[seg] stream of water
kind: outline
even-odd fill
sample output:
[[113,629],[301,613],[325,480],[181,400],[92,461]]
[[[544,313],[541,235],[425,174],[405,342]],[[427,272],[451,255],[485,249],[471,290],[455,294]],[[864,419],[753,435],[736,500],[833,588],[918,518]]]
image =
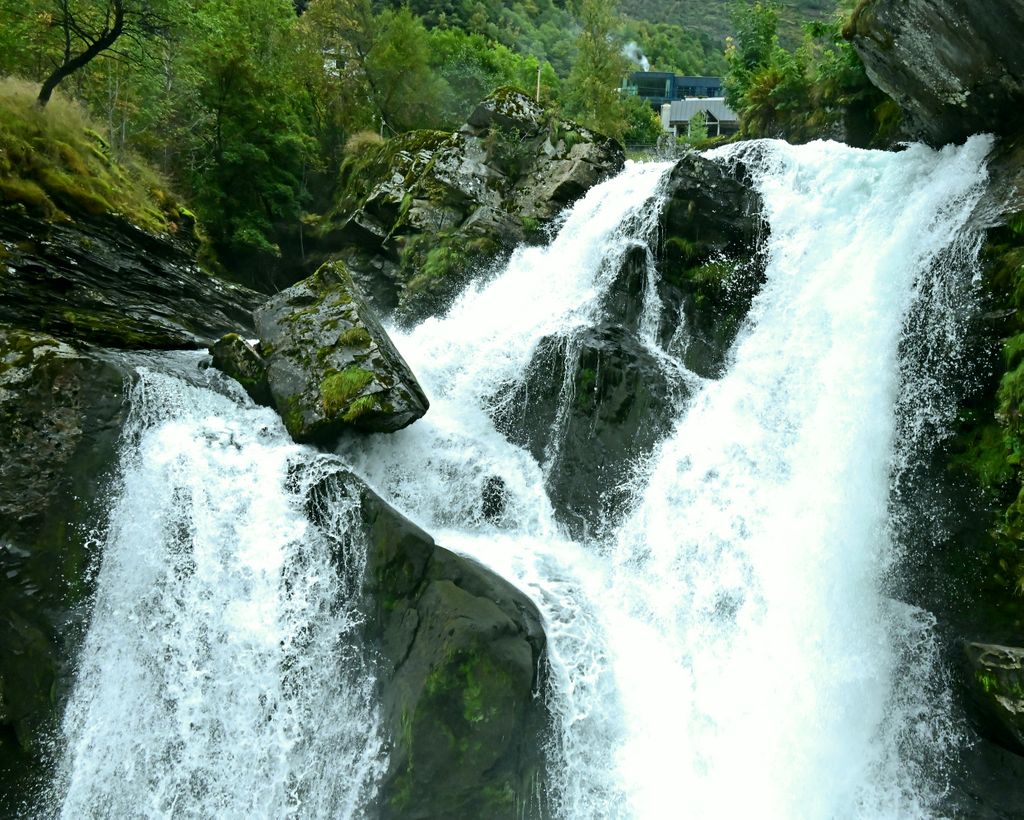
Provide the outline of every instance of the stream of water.
[[[892,537],[892,480],[914,452],[916,435],[945,418],[950,408],[922,370],[907,328],[926,328],[953,355],[970,293],[969,261],[977,242],[966,226],[984,186],[987,139],[974,138],[961,148],[869,152],[834,144],[745,143],[720,151],[715,161],[747,163],[771,226],[765,279],[719,380],[704,380],[682,370],[674,344],[662,349],[653,330],[664,318],[652,260],[637,337],[675,380],[684,380],[670,433],[633,471],[629,512],[584,541],[573,541],[557,523],[544,488],[547,465],[507,441],[492,421],[495,400],[524,379],[541,339],[573,336],[603,319],[603,298],[630,248],[654,246],[670,164],[633,164],[574,205],[547,247],[519,249],[504,268],[466,291],[447,315],[392,336],[432,401],[429,414],[406,430],[350,444],[340,456],[384,497],[448,548],[473,556],[528,592],[544,615],[551,659],[551,805],[562,818],[899,818],[932,816],[943,797],[947,764],[960,742],[938,660],[931,616],[885,595],[902,546]],[[360,615],[346,603],[358,566],[332,572],[327,531],[308,522],[300,499],[329,461],[289,441],[274,413],[149,368],[135,387],[92,622],[65,724],[64,755],[52,798],[64,816],[359,816],[383,767],[369,667],[353,640]],[[500,476],[507,502],[498,518],[482,512],[485,485]],[[333,526],[343,528],[350,512],[339,502]]]

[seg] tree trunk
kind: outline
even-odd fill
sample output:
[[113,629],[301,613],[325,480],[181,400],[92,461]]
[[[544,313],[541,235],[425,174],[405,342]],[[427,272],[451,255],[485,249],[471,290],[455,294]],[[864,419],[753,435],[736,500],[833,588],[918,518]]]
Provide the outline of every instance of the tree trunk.
[[115,15],[112,27],[105,30],[82,52],[72,57],[66,56],[62,64],[58,66],[43,82],[35,104],[40,108],[44,108],[50,99],[54,90],[61,81],[71,74],[83,67],[102,52],[111,47],[123,31],[125,20],[124,0],[114,0],[114,9]]

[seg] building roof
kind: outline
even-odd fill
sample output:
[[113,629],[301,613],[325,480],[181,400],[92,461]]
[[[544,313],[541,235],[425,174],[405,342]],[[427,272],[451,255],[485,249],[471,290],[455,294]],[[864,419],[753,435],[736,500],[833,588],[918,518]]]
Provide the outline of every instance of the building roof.
[[726,105],[724,98],[715,97],[713,98],[697,98],[672,101],[669,117],[670,123],[683,122],[688,122],[697,111],[706,112],[719,121],[735,122],[739,120],[739,116]]

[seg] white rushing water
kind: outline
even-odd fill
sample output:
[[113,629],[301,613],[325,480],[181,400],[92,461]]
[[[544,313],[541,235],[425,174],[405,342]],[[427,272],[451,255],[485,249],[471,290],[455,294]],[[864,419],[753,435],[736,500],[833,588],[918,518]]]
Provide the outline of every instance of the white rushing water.
[[[935,152],[917,145],[901,153],[866,152],[827,142],[795,148],[781,143],[748,144],[722,152],[718,161],[746,160],[764,200],[771,235],[765,284],[734,347],[727,373],[680,407],[674,432],[637,471],[634,509],[604,541],[579,546],[561,535],[539,488],[543,469],[495,431],[486,409],[503,387],[522,379],[539,339],[597,322],[600,299],[625,248],[649,240],[664,166],[634,166],[578,203],[550,248],[519,251],[499,277],[465,294],[445,318],[430,320],[395,340],[426,388],[433,409],[421,423],[348,455],[373,484],[447,546],[472,555],[515,581],[537,601],[547,620],[553,679],[551,706],[558,724],[552,751],[554,804],[563,817],[928,817],[944,794],[943,768],[957,741],[928,616],[881,594],[896,553],[888,528],[891,477],[909,443],[893,440],[901,382],[915,382],[913,361],[899,359],[903,329],[912,309],[930,330],[958,325],[956,298],[969,288],[962,268],[950,264],[966,224],[984,184],[988,141],[978,137],[962,148]],[[489,475],[502,477],[511,497],[501,522],[489,525],[478,513],[483,483]],[[899,411],[920,420],[947,412],[925,390],[920,402],[903,396]],[[653,346],[652,313],[662,307],[649,293],[639,338]]]
[[362,555],[351,549],[341,570],[332,559],[330,533],[348,530],[349,505],[337,498],[319,530],[303,512],[307,489],[338,466],[291,442],[275,412],[254,407],[238,389],[229,397],[143,367],[131,396],[131,411],[124,435],[121,485],[110,518],[94,610],[64,728],[66,748],[52,796],[61,817],[351,817],[371,798],[381,764],[372,678],[351,637],[359,622],[351,587],[360,577]]
[[[542,339],[561,336],[571,358],[577,333],[602,321],[603,301],[628,251],[653,245],[669,164],[634,164],[574,205],[549,247],[517,250],[504,270],[467,291],[446,315],[392,336],[432,400],[429,415],[400,433],[363,439],[341,455],[382,494],[447,547],[472,555],[519,585],[536,601],[546,620],[551,667],[551,806],[561,818],[862,818],[932,816],[944,792],[943,768],[957,741],[928,616],[883,595],[899,551],[890,536],[891,480],[913,449],[913,438],[947,413],[914,359],[910,323],[956,342],[958,301],[969,286],[955,260],[973,248],[964,226],[982,190],[988,141],[976,137],[961,149],[866,152],[835,144],[747,143],[721,152],[718,162],[745,161],[763,198],[771,230],[765,279],[720,380],[702,380],[682,370],[674,343],[662,350],[655,331],[663,316],[650,257],[637,339],[694,398],[678,400],[672,432],[635,471],[629,513],[585,542],[573,542],[556,522],[544,488],[546,467],[495,430],[494,407],[522,381]],[[327,532],[344,530],[349,510],[343,500],[323,511],[333,525],[319,529],[305,517],[305,490],[337,462],[290,443],[273,413],[164,374],[145,370],[133,393],[119,488],[105,545],[96,605],[65,727],[66,748],[53,796],[65,816],[349,817],[370,799],[382,764],[368,666],[351,639],[359,622],[349,587],[360,567],[337,573]],[[497,476],[505,487],[506,505],[498,517],[484,512],[485,487]]]

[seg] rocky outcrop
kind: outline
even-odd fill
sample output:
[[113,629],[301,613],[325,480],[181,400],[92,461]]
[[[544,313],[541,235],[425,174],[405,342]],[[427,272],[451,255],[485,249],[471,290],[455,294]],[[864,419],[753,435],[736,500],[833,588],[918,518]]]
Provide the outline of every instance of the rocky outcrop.
[[348,160],[342,167],[336,204],[321,226],[322,248],[344,259],[377,308],[411,322],[443,310],[472,277],[524,240],[542,236],[543,226],[596,182],[621,170],[625,158],[619,144],[573,123],[553,118],[525,95],[506,88],[481,103],[461,130],[454,133],[420,131],[399,135]]
[[1018,133],[1024,125],[1024,53],[1019,46],[1024,36],[1024,7],[1016,0],[987,0],[983,2],[964,2],[960,0],[862,0],[845,31],[862,59],[871,82],[894,99],[904,111],[906,128],[911,134],[935,145],[962,141],[974,133],[989,132],[1002,135]]
[[983,735],[1019,754],[1024,754],[1024,648],[972,642],[966,642],[963,647],[968,669],[966,680],[967,691]]
[[[363,587],[367,595],[367,639],[379,652],[380,705],[388,744],[388,767],[378,790],[377,816],[407,820],[446,817],[516,818],[537,816],[547,716],[541,695],[545,666],[545,638],[538,610],[525,595],[484,567],[436,546],[428,535],[396,512],[357,479],[341,470],[311,488],[308,506],[314,521],[320,499],[355,494],[366,552]],[[358,549],[358,543],[348,539],[347,549]]]
[[231,333],[224,336],[209,348],[213,367],[231,376],[240,384],[257,404],[272,406],[273,401],[268,379],[266,362],[254,345],[236,333]]
[[[723,372],[726,356],[753,297],[762,282],[764,261],[758,253],[761,241],[760,200],[750,187],[742,163],[729,168],[694,154],[679,161],[671,174],[661,231],[654,248],[635,247],[626,254],[605,299],[602,321],[597,326],[543,339],[522,383],[512,386],[493,403],[496,426],[513,442],[528,449],[544,466],[547,491],[559,520],[578,538],[594,532],[622,513],[631,491],[626,483],[638,460],[645,458],[668,432],[681,404],[701,377],[716,378]],[[650,257],[656,260],[663,311],[657,333],[659,345],[683,363],[684,369],[655,352],[639,336]]]
[[126,410],[123,401],[126,370],[113,358],[81,351],[48,335],[0,326],[0,814],[16,816],[14,804],[4,804],[4,787],[33,780],[40,757],[42,737],[57,721],[58,707],[70,685],[70,661],[89,590],[89,571],[95,559],[88,546],[103,518],[98,501],[115,466],[117,441]]
[[259,383],[259,356],[265,360],[267,384],[274,404],[295,440],[329,442],[345,431],[390,432],[406,426],[425,414],[429,403],[411,371],[386,334],[343,262],[326,263],[313,275],[271,299],[256,314],[259,351],[246,352],[245,362],[221,360],[242,383]]
[[[666,286],[662,297],[670,307],[679,306],[683,313],[686,335],[680,342],[682,363],[692,372],[705,377],[716,378],[722,374],[726,355],[755,294],[763,282],[764,262],[760,251],[768,229],[760,217],[763,204],[753,188],[742,160],[726,166],[694,154],[679,161],[673,169],[669,184],[669,197],[663,218],[662,248],[659,258],[659,269]],[[670,291],[673,287],[683,298]]]
[[202,271],[196,263],[193,245],[164,236],[156,236],[113,216],[83,217],[73,221],[47,221],[28,216],[21,208],[0,209],[0,284],[4,295],[0,302],[0,322],[51,334],[59,338],[124,349],[162,348],[167,349],[205,346],[230,329],[252,329],[252,311],[265,297],[224,282]]

